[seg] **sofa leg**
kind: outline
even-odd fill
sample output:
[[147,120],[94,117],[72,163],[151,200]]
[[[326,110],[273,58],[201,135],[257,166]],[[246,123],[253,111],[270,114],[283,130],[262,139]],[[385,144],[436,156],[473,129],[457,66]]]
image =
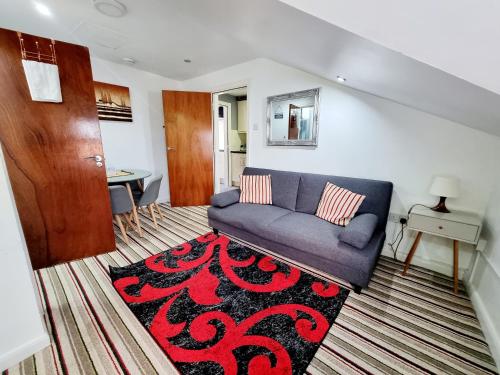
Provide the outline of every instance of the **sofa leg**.
[[354,284],[351,283],[352,286],[354,291],[356,294],[360,294],[362,289],[362,287],[358,285]]
[[213,232],[216,236],[217,235],[219,234],[219,230],[215,228],[213,228]]

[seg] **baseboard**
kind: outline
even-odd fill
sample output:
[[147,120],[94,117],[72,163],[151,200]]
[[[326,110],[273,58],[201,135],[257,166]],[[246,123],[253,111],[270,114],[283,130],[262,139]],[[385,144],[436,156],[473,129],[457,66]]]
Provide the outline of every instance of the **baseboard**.
[[[497,365],[497,368],[500,369],[500,332],[495,328],[494,320],[499,312],[497,311],[488,311],[481,295],[476,289],[473,284],[466,280],[465,283],[467,290],[484,335],[489,346],[492,355]],[[481,257],[485,262],[490,271],[492,276],[497,280],[496,285],[500,287],[500,276],[487,257],[480,253],[478,253],[477,258]],[[475,268],[479,259],[475,260],[474,268]],[[470,278],[474,277],[474,269]]]
[[50,339],[47,333],[42,334],[44,335],[39,336],[24,344],[6,353],[0,355],[0,373],[5,370],[13,366],[46,347],[50,344]]
[[468,288],[468,293],[479,321],[492,355],[499,369],[500,359],[500,332],[496,331],[493,322],[493,317],[490,315],[485,307],[480,295],[477,291],[472,288]]

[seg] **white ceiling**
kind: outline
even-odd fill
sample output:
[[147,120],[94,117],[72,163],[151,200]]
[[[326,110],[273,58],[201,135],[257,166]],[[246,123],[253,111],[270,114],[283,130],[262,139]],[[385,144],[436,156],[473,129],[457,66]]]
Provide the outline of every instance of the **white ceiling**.
[[279,0],[375,42],[500,94],[500,47],[500,0],[420,0],[416,1],[382,0],[373,1],[359,0]]
[[[0,27],[8,28],[57,39],[87,45],[95,56],[122,63],[122,57],[134,57],[137,61],[135,67],[175,79],[184,80],[259,57],[265,57],[334,80],[338,74],[346,77],[348,86],[399,102],[500,136],[500,96],[494,93],[368,40],[276,0],[146,0],[140,1],[122,0],[130,12],[124,18],[112,18],[101,15],[92,6],[90,0],[38,0],[49,7],[54,15],[50,17],[43,16],[36,11],[31,0],[0,0]],[[358,9],[363,9],[369,16],[380,21],[377,25],[382,31],[386,25],[370,7],[363,8],[357,0]],[[186,58],[193,60],[189,65],[182,61]],[[483,74],[496,72],[492,69]]]
[[[210,28],[210,23],[216,22],[215,18],[207,22],[199,15],[190,14],[190,9],[197,7],[198,0],[179,1],[175,0],[119,0],[128,7],[128,14],[121,18],[114,18],[101,15],[92,5],[91,0],[36,0],[50,8],[54,16],[48,17],[39,14],[33,5],[35,0],[0,0],[0,26],[65,41],[87,45],[95,56],[121,63],[123,57],[132,57],[137,60],[135,67],[174,79],[183,80],[255,58],[255,53],[244,48],[238,48],[238,43],[230,33],[224,35]],[[214,7],[221,8],[220,1],[214,1]],[[185,58],[192,59],[192,64],[183,63]],[[108,49],[104,45],[114,47]]]

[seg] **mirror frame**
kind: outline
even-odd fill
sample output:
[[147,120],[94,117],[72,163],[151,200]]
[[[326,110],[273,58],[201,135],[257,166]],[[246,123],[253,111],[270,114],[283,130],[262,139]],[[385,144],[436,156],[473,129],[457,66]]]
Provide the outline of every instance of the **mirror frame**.
[[[271,96],[267,98],[267,146],[312,146],[317,147],[318,141],[319,114],[320,94],[320,88],[300,91],[279,95]],[[272,140],[271,118],[272,116],[272,104],[274,103],[292,99],[296,99],[314,96],[314,106],[312,130],[312,138],[309,140]]]

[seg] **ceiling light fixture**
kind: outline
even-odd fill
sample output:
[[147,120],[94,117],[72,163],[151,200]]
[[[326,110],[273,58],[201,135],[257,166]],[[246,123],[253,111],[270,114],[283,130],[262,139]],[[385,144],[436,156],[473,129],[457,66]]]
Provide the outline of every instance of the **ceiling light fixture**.
[[34,5],[36,10],[41,14],[45,16],[52,16],[52,13],[48,6],[47,6],[44,4],[37,2],[35,2]]
[[187,58],[183,60],[185,63],[190,63],[193,61],[191,59],[187,59]]
[[122,17],[127,13],[127,9],[125,5],[116,0],[92,0],[93,5],[97,11],[104,15],[115,18]]
[[136,62],[136,60],[134,58],[130,57],[125,57],[121,59],[123,60],[123,61],[130,64],[135,64]]
[[337,77],[337,81],[342,83],[346,82],[346,78],[343,77],[338,75]]

